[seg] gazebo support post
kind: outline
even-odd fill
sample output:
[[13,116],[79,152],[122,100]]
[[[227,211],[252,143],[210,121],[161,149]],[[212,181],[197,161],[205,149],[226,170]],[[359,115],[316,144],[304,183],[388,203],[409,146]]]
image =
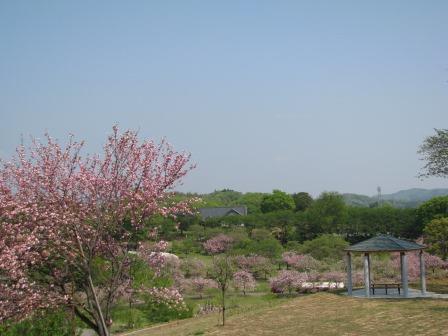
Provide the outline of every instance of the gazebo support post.
[[370,283],[369,278],[370,280],[369,267],[369,253],[365,253],[364,256],[364,279],[365,291],[365,295],[366,297],[370,297]]
[[347,252],[347,287],[348,295],[351,296],[352,296],[352,260],[351,253],[349,252]]
[[369,280],[369,286],[372,285],[372,279],[371,264],[371,258],[369,253],[368,256],[368,264]]
[[419,256],[420,266],[420,273],[421,289],[421,293],[424,297],[426,294],[426,286],[425,267],[425,262],[424,257],[423,250],[420,250]]
[[409,295],[408,288],[408,271],[407,254],[406,256],[405,252],[400,252],[401,275],[402,286],[403,290],[403,294],[406,299]]

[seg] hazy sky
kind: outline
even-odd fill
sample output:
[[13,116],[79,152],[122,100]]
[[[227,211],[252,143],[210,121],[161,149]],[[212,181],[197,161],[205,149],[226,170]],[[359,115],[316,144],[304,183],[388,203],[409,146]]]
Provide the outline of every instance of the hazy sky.
[[107,1],[0,1],[0,157],[8,158],[23,136],[41,136],[47,129],[53,136],[64,139],[70,131],[87,141],[89,152],[98,151],[112,125],[118,122],[121,128],[139,129],[141,136],[159,139],[164,135],[176,148],[191,152],[198,167],[186,180],[182,190],[204,192],[227,188],[243,191],[270,191],[276,187],[289,192],[306,191],[316,195],[325,190],[374,194],[378,185],[387,193],[412,187],[430,188],[448,187],[448,179],[418,180],[416,176],[421,165],[416,151],[424,137],[433,134],[433,128],[448,128],[448,1]]

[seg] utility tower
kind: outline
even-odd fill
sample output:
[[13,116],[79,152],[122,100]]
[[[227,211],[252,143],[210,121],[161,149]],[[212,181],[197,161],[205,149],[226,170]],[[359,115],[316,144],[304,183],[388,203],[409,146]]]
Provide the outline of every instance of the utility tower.
[[377,202],[378,206],[381,206],[382,201],[381,188],[379,185],[377,188]]

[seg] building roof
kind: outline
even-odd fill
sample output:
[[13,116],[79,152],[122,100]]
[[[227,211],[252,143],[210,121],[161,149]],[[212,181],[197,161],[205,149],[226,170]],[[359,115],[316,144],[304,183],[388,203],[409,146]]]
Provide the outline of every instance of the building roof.
[[247,207],[245,206],[235,206],[233,207],[215,207],[199,208],[199,211],[203,220],[211,217],[220,217],[232,215],[239,215],[243,216],[247,215]]
[[426,246],[410,241],[399,239],[389,235],[378,235],[378,236],[371,238],[356,244],[352,245],[345,249],[346,251],[361,252],[379,252],[384,251],[395,252],[399,252],[416,250],[420,250],[426,248]]

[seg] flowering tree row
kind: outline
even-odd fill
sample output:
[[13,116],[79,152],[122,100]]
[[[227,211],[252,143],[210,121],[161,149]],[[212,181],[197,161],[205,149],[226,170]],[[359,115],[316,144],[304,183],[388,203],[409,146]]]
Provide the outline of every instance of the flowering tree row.
[[[419,279],[420,275],[420,261],[419,252],[411,252],[407,253],[408,265],[408,275],[410,281],[415,281]],[[435,274],[436,270],[448,268],[448,263],[439,257],[437,256],[426,253],[424,253],[425,268],[429,270],[431,276]],[[400,271],[400,257],[398,253],[392,255],[390,262],[390,266],[392,267],[394,276],[397,277]]]
[[328,288],[330,283],[331,283],[337,286],[345,281],[347,275],[343,272],[333,271],[323,273],[311,272],[300,272],[293,270],[281,270],[277,276],[270,279],[270,285],[272,293],[288,293],[290,294],[294,292],[300,291],[305,288],[314,288],[320,286],[315,282],[328,282]]

